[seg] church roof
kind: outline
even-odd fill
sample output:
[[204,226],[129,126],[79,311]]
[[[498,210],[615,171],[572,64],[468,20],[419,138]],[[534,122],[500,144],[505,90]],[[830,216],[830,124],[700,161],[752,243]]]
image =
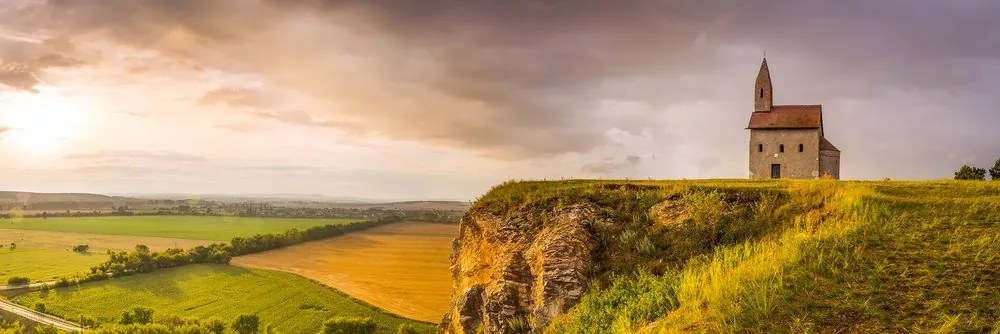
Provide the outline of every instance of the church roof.
[[801,129],[822,128],[822,105],[774,105],[769,112],[756,112],[752,113],[747,129]]
[[841,151],[825,138],[821,138],[819,147],[821,151],[827,150],[828,151],[835,151],[839,152]]

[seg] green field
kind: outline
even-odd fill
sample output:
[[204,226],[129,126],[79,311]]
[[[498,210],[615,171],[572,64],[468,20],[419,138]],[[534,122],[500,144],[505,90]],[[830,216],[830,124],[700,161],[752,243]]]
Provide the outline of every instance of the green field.
[[366,305],[356,302],[336,291],[295,275],[268,270],[248,269],[222,265],[189,265],[181,267],[67,288],[56,289],[46,293],[38,292],[17,296],[12,300],[23,305],[45,304],[50,313],[70,319],[85,315],[103,322],[116,322],[124,311],[136,306],[143,306],[155,310],[154,318],[169,315],[191,318],[217,317],[229,321],[240,314],[257,313],[263,322],[274,325],[281,333],[316,333],[321,327],[323,321],[335,315],[371,317],[378,323],[380,333],[393,333],[400,324],[407,323],[417,326],[421,332],[433,333],[436,327],[390,315]]
[[216,216],[114,216],[112,217],[76,217],[8,219],[0,223],[0,228],[30,230],[119,235],[146,236],[223,241],[227,241],[236,236],[249,236],[261,233],[281,233],[292,228],[303,230],[310,227],[331,224],[344,224],[357,221],[359,219],[321,219],[299,218],[271,218]]
[[69,276],[86,271],[91,267],[108,259],[107,254],[98,252],[85,254],[74,253],[68,250],[46,249],[17,249],[12,251],[5,248],[0,250],[0,285],[5,285],[10,276],[18,276],[27,277],[35,281],[50,281],[60,276]]

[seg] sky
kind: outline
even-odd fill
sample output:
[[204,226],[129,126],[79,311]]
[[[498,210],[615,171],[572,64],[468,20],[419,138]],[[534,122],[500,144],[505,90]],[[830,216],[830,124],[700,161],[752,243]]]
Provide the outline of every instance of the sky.
[[377,199],[474,199],[499,182],[516,179],[611,178],[652,179],[747,178],[748,120],[753,108],[753,83],[765,52],[774,84],[774,104],[823,104],[826,137],[842,150],[842,179],[943,179],[965,163],[988,168],[1000,157],[1000,13],[1000,2],[989,0],[923,1],[914,0],[648,1],[529,0],[481,1],[75,0],[0,0],[0,189],[49,192],[225,194],[310,194]]

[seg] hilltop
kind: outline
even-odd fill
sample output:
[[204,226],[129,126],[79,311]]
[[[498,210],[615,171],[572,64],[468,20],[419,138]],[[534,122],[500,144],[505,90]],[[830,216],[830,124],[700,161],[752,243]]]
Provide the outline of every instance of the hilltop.
[[703,332],[987,332],[1000,330],[1000,305],[1000,182],[950,181],[921,182],[759,181],[733,180],[678,181],[576,181],[510,182],[496,187],[476,201],[461,221],[461,230],[452,259],[453,303],[440,328],[452,333],[522,333],[528,331],[564,333]]

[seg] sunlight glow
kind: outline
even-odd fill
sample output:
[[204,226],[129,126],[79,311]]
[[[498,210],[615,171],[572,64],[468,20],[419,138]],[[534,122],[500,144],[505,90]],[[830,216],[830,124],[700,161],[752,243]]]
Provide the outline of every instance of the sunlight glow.
[[65,140],[70,137],[77,127],[77,123],[81,110],[70,101],[57,96],[38,94],[30,94],[11,98],[9,108],[0,111],[0,116],[5,120],[1,123],[9,128],[4,135],[4,140],[8,140],[17,147],[33,153],[52,153],[60,148]]

